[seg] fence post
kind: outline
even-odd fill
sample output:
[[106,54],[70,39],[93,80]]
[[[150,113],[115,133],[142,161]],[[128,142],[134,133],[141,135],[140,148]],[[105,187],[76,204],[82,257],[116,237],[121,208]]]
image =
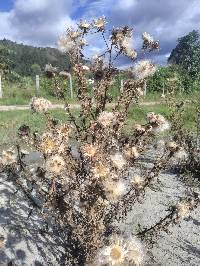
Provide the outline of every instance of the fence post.
[[165,89],[163,85],[163,90],[162,95],[165,95]]
[[0,98],[3,98],[2,83],[2,74],[0,72]]
[[73,99],[73,90],[72,81],[72,77],[70,73],[69,72],[69,77],[70,89],[71,99]]
[[144,82],[144,96],[146,96],[147,92],[147,85],[145,80]]
[[121,80],[120,93],[123,93],[124,89],[124,80],[122,78]]
[[38,96],[39,95],[40,85],[39,75],[36,75],[36,95]]

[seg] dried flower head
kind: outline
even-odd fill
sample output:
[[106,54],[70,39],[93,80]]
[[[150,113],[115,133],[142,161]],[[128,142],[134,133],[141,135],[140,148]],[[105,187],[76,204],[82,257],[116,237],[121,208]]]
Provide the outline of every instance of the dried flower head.
[[79,44],[79,45],[81,48],[88,45],[88,42],[84,39],[80,39]]
[[120,181],[110,180],[105,180],[103,183],[104,188],[107,200],[112,201],[110,202],[115,202],[119,200],[125,194],[127,190],[127,186],[126,185],[123,181],[119,180]]
[[65,163],[64,159],[60,156],[59,155],[55,155],[48,158],[48,159],[46,163],[46,169],[50,172],[54,173],[55,174],[61,174],[65,167]]
[[121,153],[118,152],[116,153],[115,154],[110,156],[111,160],[113,164],[116,168],[121,169],[126,165],[126,161]]
[[28,137],[30,134],[30,127],[24,124],[25,125],[20,126],[18,130],[18,135],[22,138]]
[[166,146],[169,150],[174,152],[175,151],[178,149],[178,144],[177,143],[173,141],[170,141],[166,143]]
[[139,175],[134,175],[131,179],[130,181],[133,186],[139,188],[141,188],[144,181],[144,179]]
[[59,149],[60,144],[56,138],[50,133],[44,133],[41,138],[40,140],[39,149],[45,154],[57,153]]
[[8,149],[10,150],[5,150],[3,151],[1,156],[0,159],[0,163],[4,165],[10,165],[17,162],[17,156],[16,152],[12,149]]
[[69,124],[61,124],[57,126],[56,129],[57,133],[59,138],[65,138],[63,139],[68,140],[69,137],[72,132],[73,128],[73,126]]
[[90,23],[85,20],[83,22],[82,20],[79,24],[79,28],[85,32],[85,33],[90,29],[91,25]]
[[156,66],[153,64],[148,60],[142,60],[140,61],[134,66],[133,71],[133,75],[135,79],[140,80],[145,79],[151,76],[155,73],[156,69]]
[[134,127],[135,131],[141,134],[143,134],[146,130],[144,126],[143,128],[143,126],[139,124],[135,124]]
[[154,112],[151,112],[147,114],[147,120],[150,124],[152,127],[154,132],[157,133],[163,132],[169,129],[170,128],[170,124],[169,123],[163,116],[159,114],[155,114]]
[[61,52],[66,53],[71,51],[75,46],[75,45],[74,41],[69,38],[70,37],[63,35],[65,36],[61,36],[58,41],[58,47]]
[[95,20],[94,23],[94,27],[97,28],[98,31],[104,31],[105,27],[107,23],[106,18],[105,17],[101,17],[101,18]]
[[84,156],[90,157],[94,157],[97,152],[97,147],[95,145],[89,144],[85,144],[87,145],[83,146],[83,148],[82,148]]
[[87,72],[91,70],[90,69],[88,66],[84,65],[80,68],[82,68],[82,70]]
[[97,163],[93,169],[92,170],[95,176],[95,177],[99,178],[97,177],[102,177],[104,178],[108,176],[110,172],[110,170],[105,164],[101,163]]
[[181,202],[179,203],[178,203],[176,207],[177,209],[177,214],[180,218],[184,218],[188,216],[190,212],[190,207],[191,207],[189,203],[187,202]]
[[121,44],[121,47],[125,55],[126,55],[132,59],[136,59],[137,57],[137,52],[133,49],[132,38],[128,37],[125,37]]
[[153,112],[149,112],[148,114],[147,112],[147,121],[151,124],[156,123],[157,119],[157,115]]
[[78,31],[72,29],[68,29],[67,33],[67,37],[68,35],[72,40],[76,41],[81,35],[82,33]]
[[137,147],[132,146],[134,147],[131,148],[131,152],[134,158],[137,159],[140,155],[138,151]]
[[137,53],[133,48],[132,29],[126,26],[122,28],[114,28],[112,32],[111,38],[112,44],[113,44],[124,54],[132,59],[134,59],[137,57]]
[[159,49],[160,46],[158,41],[154,41],[154,39],[149,33],[145,32],[142,34],[143,42],[143,47],[144,51],[146,49],[152,50],[157,49]]
[[123,239],[122,237],[116,236],[112,236],[110,240],[110,245],[106,246],[101,249],[97,255],[96,262],[97,264],[101,266],[106,265],[110,266],[129,265],[137,266],[141,265],[144,260],[144,252],[141,244],[136,238],[132,237],[131,237],[127,239]]
[[137,159],[140,155],[137,148],[138,147],[132,146],[127,145],[124,150],[124,153],[127,158]]
[[116,119],[116,118],[115,114],[111,112],[104,111],[101,113],[100,114],[98,118],[98,122],[105,127],[107,127],[111,125]]
[[144,95],[144,89],[140,87],[138,87],[134,89],[135,93],[135,96],[140,97]]
[[150,43],[154,42],[154,41],[153,37],[149,34],[150,33],[144,32],[142,35],[143,40],[148,43]]
[[42,113],[46,113],[51,106],[51,102],[43,98],[41,98],[33,97],[30,104],[31,110],[33,110],[35,112]]

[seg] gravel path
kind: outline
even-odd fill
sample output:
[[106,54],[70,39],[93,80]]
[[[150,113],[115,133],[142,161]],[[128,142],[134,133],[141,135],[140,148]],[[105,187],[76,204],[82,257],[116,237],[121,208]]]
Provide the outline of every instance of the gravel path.
[[[191,213],[191,217],[181,221],[180,226],[170,226],[170,234],[163,233],[159,236],[157,244],[153,249],[153,254],[155,258],[155,263],[152,265],[173,266],[200,266],[200,207]],[[178,181],[175,175],[166,173],[159,176],[159,178],[162,183],[162,187],[161,191],[157,191],[155,192],[149,189],[146,194],[145,200],[142,205],[138,203],[135,205],[134,209],[128,216],[126,225],[121,225],[132,232],[136,232],[136,225],[140,224],[145,227],[150,227],[167,214],[166,210],[170,203],[172,204],[178,202],[178,197],[182,195],[186,188],[180,181]]]
[[[59,236],[49,237],[38,230],[44,225],[41,219],[35,211],[28,220],[27,218],[30,208],[26,203],[25,199],[22,193],[18,192],[13,197],[13,193],[17,191],[15,187],[9,180],[5,181],[5,176],[0,176],[0,234],[6,238],[5,245],[0,251],[0,265],[8,262],[12,260],[19,266],[42,265],[46,266],[51,265],[64,265],[58,262],[63,255],[63,251],[60,244],[61,240]],[[183,221],[179,226],[170,227],[170,234],[162,233],[158,238],[157,244],[153,249],[153,254],[155,258],[155,262],[146,265],[159,266],[200,266],[200,207],[191,213],[191,217]],[[137,223],[147,227],[153,224],[166,214],[166,209],[170,203],[176,203],[179,197],[186,189],[185,185],[177,179],[176,174],[165,172],[158,177],[161,184],[161,190],[155,192],[149,189],[142,204],[137,203],[132,212],[128,215],[126,223],[119,226],[130,232],[135,232]],[[152,167],[151,156],[144,161],[146,167]],[[0,239],[0,247],[1,245],[1,237]]]
[[[31,209],[28,205],[23,194],[19,191],[16,193],[16,187],[10,181],[5,181],[5,177],[1,176],[0,179],[0,236],[5,238],[5,243],[2,247],[0,243],[0,265],[6,265],[13,260],[13,265],[22,266],[59,265],[57,262],[62,257],[63,251],[59,244],[61,240],[58,236],[50,237],[41,230],[41,228],[45,230],[45,225],[40,216],[35,211],[28,219],[28,214]],[[13,193],[17,194],[13,196]]]

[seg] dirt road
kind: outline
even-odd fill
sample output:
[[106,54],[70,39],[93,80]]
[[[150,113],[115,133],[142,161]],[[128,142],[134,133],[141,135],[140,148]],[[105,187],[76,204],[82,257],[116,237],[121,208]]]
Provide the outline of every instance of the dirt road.
[[[23,110],[27,110],[31,107],[28,105],[4,105],[0,106],[0,111],[6,111]],[[161,102],[143,102],[139,104],[143,106],[147,106],[156,105],[160,103]],[[62,109],[64,108],[64,104],[53,104],[50,109]],[[76,109],[80,108],[80,105],[78,104],[70,104],[70,106],[72,109]],[[107,105],[111,107],[115,104],[112,103],[110,104]]]

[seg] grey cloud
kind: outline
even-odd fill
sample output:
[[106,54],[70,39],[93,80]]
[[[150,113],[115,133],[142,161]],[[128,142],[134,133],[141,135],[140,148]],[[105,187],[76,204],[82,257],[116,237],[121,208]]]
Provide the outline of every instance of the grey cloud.
[[[168,53],[174,48],[176,44],[176,40],[180,37],[186,34],[190,31],[194,29],[198,29],[200,25],[200,20],[198,19],[198,15],[200,11],[200,4],[198,0],[181,0],[177,1],[171,0],[166,1],[164,0],[153,0],[149,1],[143,0],[133,0],[131,5],[127,8],[120,8],[120,5],[116,5],[113,9],[111,13],[111,23],[118,26],[126,24],[132,27],[136,30],[137,34],[141,34],[142,32],[146,31],[152,34],[155,38],[160,40],[161,46],[160,55],[154,58],[157,60],[162,62],[167,60],[165,56]],[[121,1],[122,6],[124,1]]]

